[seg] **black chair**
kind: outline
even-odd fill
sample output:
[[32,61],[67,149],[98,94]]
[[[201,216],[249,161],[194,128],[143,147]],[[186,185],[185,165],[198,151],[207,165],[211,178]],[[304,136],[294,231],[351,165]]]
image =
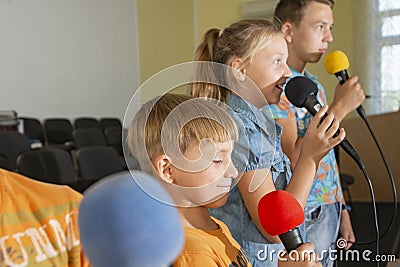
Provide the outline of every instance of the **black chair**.
[[25,135],[15,131],[0,131],[0,154],[6,159],[6,163],[3,167],[13,172],[16,168],[17,157],[22,153],[26,151],[30,150],[28,138]]
[[100,129],[90,128],[86,128],[82,129],[75,129],[73,132],[73,139],[76,150],[84,147],[95,146],[107,146],[107,143],[106,138],[103,133]]
[[44,120],[44,126],[45,132],[47,139],[49,145],[69,151],[73,148],[72,136],[73,128],[72,124],[70,120],[65,118],[49,118]]
[[135,170],[141,170],[140,164],[139,163],[137,159],[131,152],[127,142],[128,129],[124,128],[122,130],[122,137],[123,141],[121,142],[123,147],[124,154],[122,157],[123,162],[126,167],[126,169]]
[[41,122],[37,118],[27,117],[19,117],[20,124],[21,122],[23,126],[23,132],[28,138],[31,145],[31,149],[32,147],[33,149],[35,144],[40,143],[43,147],[45,144],[45,135],[43,126]]
[[[121,161],[123,165],[126,170],[130,169],[135,170],[139,170],[141,169],[138,161],[131,153],[128,147],[126,142],[123,141],[123,139],[122,135],[123,129],[118,126],[116,127],[110,127],[104,130],[108,145],[113,147],[116,150],[120,157]],[[127,133],[125,131],[124,135],[124,139],[126,139],[126,137]],[[125,147],[125,153],[124,155],[124,151],[123,147]]]
[[101,126],[99,122],[96,118],[88,117],[79,117],[74,120],[74,125],[75,129],[93,128],[100,129],[101,129]]
[[70,154],[64,150],[48,147],[27,151],[19,155],[17,159],[17,169],[21,174],[34,179],[45,182],[64,185],[68,185],[78,191],[82,191],[80,186]]
[[6,156],[2,155],[0,155],[0,168],[8,170],[10,170],[10,167],[7,159]]
[[122,124],[119,118],[114,118],[110,117],[108,118],[101,118],[100,121],[99,121],[102,128],[104,130],[107,128],[114,127],[118,127],[122,128]]
[[84,190],[89,186],[95,182],[111,174],[117,173],[124,170],[124,168],[121,162],[120,158],[115,149],[109,146],[99,146],[95,147],[87,147],[81,148],[76,151],[76,156],[78,167],[79,173]]
[[118,126],[114,126],[116,127],[109,127],[104,130],[104,134],[108,145],[114,147],[114,148],[121,157],[123,155],[122,138],[122,128]]

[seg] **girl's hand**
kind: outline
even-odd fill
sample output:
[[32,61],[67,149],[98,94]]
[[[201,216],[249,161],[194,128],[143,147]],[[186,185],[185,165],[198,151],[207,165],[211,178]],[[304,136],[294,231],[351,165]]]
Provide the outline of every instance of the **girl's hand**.
[[314,245],[311,243],[305,243],[299,247],[294,251],[290,252],[289,255],[287,254],[282,257],[283,256],[280,256],[278,264],[279,267],[288,267],[292,266],[297,267],[322,267],[321,263],[319,262],[318,261],[319,256],[314,250]]
[[[328,111],[328,106],[323,106],[316,114],[307,129],[307,131],[304,137],[301,149],[299,154],[307,157],[311,157],[315,162],[319,162],[331,149],[337,145],[343,140],[345,136],[345,132],[343,128],[339,130],[339,121],[334,118],[334,114],[332,113],[326,115],[327,109]],[[335,132],[339,132],[338,136]],[[326,117],[323,119],[324,115]]]

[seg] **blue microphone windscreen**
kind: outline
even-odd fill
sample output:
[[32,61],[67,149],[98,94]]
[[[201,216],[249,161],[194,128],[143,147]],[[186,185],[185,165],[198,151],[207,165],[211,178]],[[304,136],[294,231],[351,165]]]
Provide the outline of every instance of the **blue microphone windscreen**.
[[285,87],[285,93],[288,99],[291,103],[297,107],[303,107],[304,103],[308,97],[312,94],[317,94],[318,92],[318,88],[316,84],[310,79],[303,76],[297,76],[289,80]]
[[[165,266],[172,263],[179,254],[184,244],[184,234],[182,225],[176,208],[164,203],[174,203],[160,182],[150,175],[139,171],[132,171],[117,174],[103,179],[92,186],[86,191],[79,210],[79,222],[80,236],[83,249],[93,267],[108,267],[112,266],[125,267],[139,266],[144,267]],[[146,191],[142,190],[142,185],[146,186]],[[140,180],[140,187],[135,180]]]

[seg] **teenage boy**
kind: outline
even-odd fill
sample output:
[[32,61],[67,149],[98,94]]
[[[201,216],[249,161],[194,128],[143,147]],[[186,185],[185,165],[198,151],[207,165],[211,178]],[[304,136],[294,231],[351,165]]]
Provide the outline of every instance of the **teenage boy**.
[[[275,21],[280,24],[286,40],[289,54],[287,62],[292,72],[292,78],[298,76],[304,76],[314,81],[319,89],[318,96],[320,103],[327,104],[326,94],[324,89],[315,76],[306,71],[306,64],[318,62],[328,49],[328,44],[334,40],[331,31],[334,23],[333,12],[334,0],[281,0],[277,5],[275,11]],[[322,262],[324,266],[333,266],[333,261],[329,259],[329,248],[334,247],[339,230],[341,237],[348,241],[347,250],[355,242],[355,238],[348,211],[341,207],[345,207],[345,201],[342,195],[338,168],[333,148],[321,161],[305,207],[306,227],[306,233],[307,241],[315,244],[316,251],[324,256]],[[297,161],[303,137],[311,120],[312,115],[304,109],[298,108],[291,104],[283,93],[279,104],[271,106],[274,118],[283,128],[281,143],[284,151],[291,161],[291,168],[294,169]],[[328,113],[333,113],[336,119],[340,121],[350,112],[354,110],[361,104],[365,97],[357,76],[353,76],[345,84],[336,86],[334,99],[329,108]]]

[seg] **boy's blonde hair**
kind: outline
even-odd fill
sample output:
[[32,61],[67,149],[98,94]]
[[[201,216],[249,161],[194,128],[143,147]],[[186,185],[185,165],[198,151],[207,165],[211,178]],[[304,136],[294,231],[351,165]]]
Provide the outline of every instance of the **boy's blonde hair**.
[[166,94],[162,96],[154,98],[143,105],[135,116],[128,131],[128,144],[132,153],[138,160],[143,170],[153,174],[153,168],[151,162],[158,156],[164,154],[175,157],[179,154],[184,153],[191,144],[199,143],[203,140],[210,139],[215,142],[224,142],[232,140],[237,140],[238,135],[236,125],[226,110],[215,103],[201,98],[196,98],[188,95],[170,94]]
[[[273,36],[278,34],[282,35],[280,27],[264,19],[246,19],[235,22],[228,27],[222,30],[216,29],[211,29],[206,32],[201,42],[196,51],[194,61],[201,61],[215,62],[229,65],[234,58],[240,58],[243,63],[241,68],[251,63],[256,53],[268,45]],[[211,83],[194,83],[190,90],[191,95],[216,99],[225,102],[228,93],[228,89]],[[223,80],[227,77],[219,77],[221,84],[229,84]],[[204,75],[210,72],[206,70],[196,70]],[[215,77],[210,77],[208,80],[213,81]],[[221,76],[221,73],[214,73],[214,75]]]

